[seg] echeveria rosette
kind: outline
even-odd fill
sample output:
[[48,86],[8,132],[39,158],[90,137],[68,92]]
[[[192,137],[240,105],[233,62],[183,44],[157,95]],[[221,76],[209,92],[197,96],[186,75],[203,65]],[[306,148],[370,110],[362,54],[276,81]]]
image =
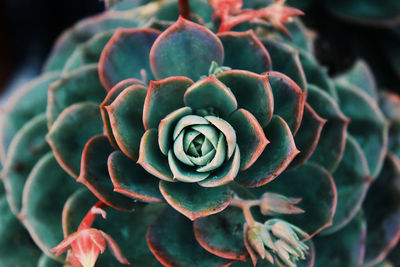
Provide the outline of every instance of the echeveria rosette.
[[[293,135],[299,128],[304,106],[304,92],[285,75],[275,72],[268,72],[271,64],[269,54],[251,31],[242,33],[224,33],[217,36],[202,26],[181,18],[164,33],[149,29],[119,30],[106,46],[100,59],[99,71],[101,80],[109,92],[101,107],[107,135],[112,145],[121,150],[113,152],[108,159],[108,170],[116,192],[146,201],[165,201],[192,220],[218,212],[230,204],[231,192],[227,184],[234,180],[245,186],[260,186],[270,181],[286,168],[298,152],[294,143]],[[96,192],[98,184],[93,184],[85,171],[91,168],[90,163],[91,158],[85,156],[93,143],[99,144],[101,137],[96,137],[85,146],[80,179]],[[215,75],[209,72],[211,63],[233,68]],[[276,107],[274,113],[274,91],[276,104],[280,104],[280,97],[289,97],[285,107]],[[232,57],[237,48],[246,53],[246,57]],[[134,43],[140,43],[141,51],[128,49]],[[125,63],[130,61],[143,63],[131,67]],[[156,79],[146,88],[145,84],[153,75]],[[127,173],[136,181],[126,179]],[[140,165],[130,166],[135,160]],[[196,47],[197,51],[191,51],[192,47]],[[133,177],[134,172],[141,174]],[[248,61],[249,56],[255,60]]]

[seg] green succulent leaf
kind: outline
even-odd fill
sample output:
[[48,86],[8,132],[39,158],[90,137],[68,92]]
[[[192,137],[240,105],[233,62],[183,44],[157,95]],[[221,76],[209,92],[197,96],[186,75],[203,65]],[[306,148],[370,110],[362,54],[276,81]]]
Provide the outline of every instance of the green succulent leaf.
[[318,144],[321,134],[321,132],[326,122],[326,120],[320,117],[308,103],[305,103],[303,116],[301,124],[299,129],[294,138],[296,145],[300,151],[300,152],[292,162],[290,166],[292,168],[298,167],[304,163],[310,158]]
[[82,102],[91,102],[96,104],[100,104],[106,96],[106,92],[102,86],[98,77],[98,70],[97,65],[89,65],[72,72],[64,75],[56,82],[52,84],[49,88],[47,110],[48,126],[51,127],[59,116],[68,106]]
[[147,239],[150,249],[155,256],[163,265],[172,266],[191,266],[206,267],[229,266],[232,261],[221,258],[206,251],[197,242],[193,233],[193,227],[192,222],[177,212],[170,208],[166,208],[150,227],[147,233]]
[[[169,166],[173,174],[174,179],[182,182],[191,183],[195,183],[203,180],[208,177],[210,173],[205,171],[203,172],[198,172],[194,171],[194,169],[179,161],[175,155],[177,154],[171,150],[170,150],[168,154],[168,160]],[[190,163],[190,159],[188,159],[189,161]]]
[[366,93],[372,98],[377,99],[377,87],[372,71],[364,60],[358,60],[352,67],[352,68],[343,74],[335,78],[336,81],[341,82],[348,83],[357,87],[362,90]]
[[251,167],[257,160],[263,152],[269,142],[265,136],[264,132],[262,128],[256,119],[251,113],[244,109],[239,109],[230,115],[228,120],[235,130],[237,135],[237,143],[240,149],[241,158],[240,165],[240,170],[242,171],[247,169]]
[[185,105],[190,107],[194,110],[203,109],[210,107],[215,108],[217,113],[224,118],[237,109],[237,103],[236,99],[231,90],[218,80],[212,75],[207,78],[205,78],[192,85],[185,93],[184,97],[184,101]]
[[274,99],[274,114],[282,117],[286,122],[294,135],[296,133],[300,126],[303,114],[304,107],[306,94],[302,91],[300,87],[293,82],[290,78],[283,74],[278,72],[268,72],[267,75],[269,83],[271,87]]
[[338,197],[337,207],[332,226],[325,230],[326,233],[332,233],[344,227],[357,213],[360,209],[363,202],[372,179],[370,177],[367,162],[360,146],[354,138],[348,135],[345,149],[343,157],[333,175],[337,189]]
[[381,91],[379,95],[379,105],[387,120],[390,121],[389,130],[389,137],[388,150],[393,153],[398,157],[400,157],[400,98],[397,94],[386,91]]
[[41,253],[41,252],[31,240],[31,238],[19,221],[10,210],[6,199],[4,197],[0,199],[0,236],[2,237],[0,240],[0,266],[36,267]]
[[151,81],[149,89],[146,96],[143,113],[143,124],[146,130],[153,128],[158,128],[160,121],[166,117],[170,113],[184,106],[183,98],[186,91],[194,82],[188,78],[184,77],[172,77],[158,81],[152,82]]
[[[161,267],[147,246],[146,237],[146,232],[149,226],[160,212],[166,206],[161,204],[153,204],[151,205],[137,206],[134,212],[121,212],[114,209],[106,209],[107,218],[103,219],[99,216],[94,222],[93,227],[100,229],[114,238],[117,243],[128,260],[136,266]],[[64,206],[63,215],[63,223],[64,235],[67,236],[76,231],[81,221],[89,210],[98,201],[88,190],[84,189],[72,194]],[[95,266],[114,266],[119,267],[126,266],[116,261],[111,252],[107,249],[98,259]]]
[[223,60],[224,54],[221,41],[210,31],[206,28],[197,24],[184,19],[181,16],[176,23],[169,27],[166,31],[161,34],[152,47],[150,55],[150,62],[154,75],[157,79],[161,79],[173,76],[185,76],[196,81],[203,75],[207,75],[210,66],[213,60],[221,66]]
[[47,141],[52,149],[57,160],[64,170],[68,172],[72,176],[76,178],[78,177],[80,171],[82,151],[87,141],[93,136],[103,133],[103,126],[98,105],[91,103],[79,103],[66,108],[60,115],[50,129],[46,137]]
[[25,85],[9,98],[5,107],[4,108],[5,111],[2,115],[2,119],[0,123],[0,159],[3,164],[6,158],[7,151],[11,141],[19,130],[30,120],[34,117],[46,111],[47,95],[47,90],[49,85],[59,78],[60,73],[56,72],[44,74],[38,78],[33,80]]
[[37,264],[38,264],[37,267],[61,267],[63,266],[62,263],[59,262],[54,260],[43,253],[39,260]]
[[159,31],[151,29],[124,29],[120,28],[116,32],[109,42],[108,42],[101,55],[99,63],[99,76],[105,88],[109,90],[119,82],[126,79],[131,78],[142,79],[145,83],[149,80],[153,80],[153,76],[150,67],[149,59],[150,51],[155,41],[160,34]]
[[109,118],[113,135],[119,148],[129,157],[133,160],[137,160],[139,156],[140,140],[145,130],[142,124],[143,110],[147,90],[143,85],[135,84],[127,88],[122,92],[118,96],[111,104],[105,107]]
[[163,180],[170,181],[174,181],[172,172],[169,166],[167,156],[162,153],[159,148],[158,141],[158,131],[155,129],[151,129],[146,131],[141,140],[140,147],[139,160],[136,162],[139,164],[148,172],[153,175]]
[[41,158],[35,166],[29,176],[25,185],[23,195],[23,203],[21,212],[19,216],[25,226],[30,233],[37,246],[48,256],[57,259],[48,250],[57,245],[63,237],[60,226],[62,210],[65,202],[69,196],[79,188],[79,184],[71,177],[59,166],[51,152]]
[[351,119],[348,130],[359,143],[366,157],[371,176],[373,178],[377,177],[381,169],[387,149],[388,137],[388,126],[384,116],[375,102],[372,98],[362,91],[348,85],[341,84],[337,84],[336,87],[340,101],[339,102],[340,107],[345,115]]
[[266,136],[270,142],[269,144],[251,167],[246,170],[239,173],[236,179],[237,182],[247,187],[256,187],[261,186],[269,182],[284,171],[293,159],[299,152],[296,148],[292,134],[286,122],[280,116],[273,116],[272,120],[264,130]]
[[271,59],[269,54],[261,42],[257,37],[252,30],[244,32],[226,32],[218,34],[218,36],[221,41],[223,45],[225,56],[223,65],[231,67],[232,69],[245,70],[260,74],[265,72],[271,70]]
[[104,48],[114,34],[114,31],[108,31],[106,32],[98,33],[86,42],[76,48],[69,58],[66,62],[62,72],[67,73],[80,68],[85,65],[98,63],[101,54]]
[[302,200],[297,206],[305,211],[305,213],[293,215],[284,215],[278,216],[283,219],[299,227],[311,236],[313,236],[325,228],[331,225],[336,208],[337,200],[337,193],[334,181],[330,173],[323,168],[315,164],[307,163],[297,168],[283,173],[275,180],[262,187],[250,189],[251,192],[257,196],[261,196],[265,191],[273,192],[294,198],[298,198]]
[[108,171],[107,161],[109,156],[114,150],[108,141],[107,137],[103,135],[98,135],[91,138],[86,144],[82,154],[82,161],[80,174],[77,181],[82,183],[98,198],[105,203],[113,208],[125,211],[130,211],[134,210],[136,204],[134,200],[114,191],[114,187],[110,178]]
[[322,118],[327,120],[322,131],[318,144],[310,159],[312,161],[321,165],[330,171],[334,171],[339,163],[343,155],[346,141],[347,129],[349,120],[342,112],[339,108],[335,100],[331,96],[317,87],[312,85],[310,85],[308,90],[307,101],[310,105]]
[[114,186],[114,191],[125,195],[132,198],[142,200],[148,202],[162,202],[163,198],[158,188],[158,184],[159,180],[152,176],[139,165],[134,163],[131,159],[127,157],[120,151],[115,151],[108,157],[108,168],[110,176]]
[[227,186],[222,186],[210,188],[206,188],[192,183],[173,183],[164,181],[160,181],[160,190],[164,198],[173,208],[190,219],[193,220],[213,214],[217,213],[225,209],[229,204],[232,198],[230,190]]
[[3,181],[7,192],[7,196],[10,208],[16,216],[21,210],[23,189],[29,174],[36,163],[43,155],[47,153],[50,149],[45,140],[45,136],[47,132],[46,119],[45,113],[35,117],[28,122],[15,136],[10,145],[8,154],[4,165],[3,174]]
[[107,112],[106,107],[107,106],[112,104],[112,103],[124,90],[133,85],[140,85],[144,84],[140,81],[136,79],[128,79],[120,82],[109,91],[105,99],[104,100],[100,105],[100,109],[104,125],[105,131],[110,142],[113,146],[115,149],[119,149],[117,142],[113,134],[110,119]]
[[366,244],[365,264],[376,264],[386,257],[389,252],[396,244],[400,235],[400,161],[397,157],[390,153],[388,153],[382,171],[375,182],[371,186],[368,192],[365,200],[363,206],[367,222],[367,232],[368,232]]
[[217,214],[201,218],[194,221],[194,233],[197,241],[202,247],[211,253],[223,258],[244,261],[248,258],[248,253],[244,245],[243,234],[243,225],[245,221],[241,210],[233,207],[228,207],[227,209]]
[[130,28],[139,26],[139,20],[131,18],[134,16],[133,11],[129,12],[118,12],[108,11],[110,12],[105,12],[97,16],[82,20],[76,24],[70,29],[66,31],[57,39],[56,44],[50,54],[50,55],[45,64],[44,71],[62,70],[65,64],[72,54],[77,46],[87,41],[98,33],[116,29],[120,27]]
[[265,76],[258,75],[252,72],[237,70],[232,70],[230,71],[226,71],[218,75],[217,78],[230,89],[236,98],[239,108],[244,108],[254,115],[262,127],[264,127],[268,124],[272,117],[274,105],[273,101],[274,101],[271,89]]
[[366,227],[366,223],[364,217],[359,213],[352,221],[339,231],[331,235],[323,236],[319,236],[313,239],[318,252],[316,255],[315,263],[315,267],[321,267],[328,266],[332,267],[353,266],[362,266],[365,251]]
[[282,73],[286,75],[290,78],[305,92],[307,91],[307,83],[303,69],[299,57],[299,52],[295,49],[288,45],[278,41],[272,40],[266,39],[268,40],[262,40],[263,44],[270,53],[271,57],[273,63],[272,70]]

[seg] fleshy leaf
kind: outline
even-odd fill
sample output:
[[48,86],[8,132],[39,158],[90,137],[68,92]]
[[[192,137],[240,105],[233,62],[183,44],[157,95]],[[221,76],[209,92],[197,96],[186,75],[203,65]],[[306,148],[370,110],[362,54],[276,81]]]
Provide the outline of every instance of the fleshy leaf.
[[[121,251],[125,254],[131,263],[138,266],[159,266],[156,260],[148,248],[146,241],[146,232],[148,227],[159,213],[166,205],[153,204],[149,205],[137,206],[134,212],[123,212],[113,209],[106,209],[107,215],[106,219],[98,218],[94,221],[93,227],[100,229],[107,233],[114,238],[120,247]],[[93,205],[98,201],[86,188],[73,194],[67,201],[63,211],[63,223],[64,235],[67,236],[76,231],[82,219]],[[106,250],[98,259],[96,266],[114,266],[119,267],[126,266],[117,262],[110,251]]]
[[254,115],[262,127],[264,127],[268,124],[272,117],[274,107],[272,91],[268,82],[265,76],[258,75],[247,71],[231,70],[232,71],[227,71],[217,75],[217,79],[221,81],[232,91],[236,98],[238,103],[238,107],[246,109]]
[[241,156],[241,160],[240,167],[241,171],[245,170],[251,167],[257,160],[263,152],[269,142],[264,133],[262,128],[256,119],[251,113],[244,109],[240,109],[231,114],[228,120],[235,130],[237,135],[237,143],[240,149]]
[[234,180],[236,177],[239,171],[240,165],[240,154],[239,147],[236,145],[233,156],[227,161],[217,170],[214,172],[212,172],[210,176],[204,180],[199,182],[200,185],[204,187],[214,187],[223,185],[228,183]]
[[362,91],[354,89],[350,86],[341,84],[337,84],[336,87],[339,98],[339,104],[344,114],[351,119],[348,130],[359,143],[366,157],[371,176],[373,178],[377,177],[381,169],[387,149],[388,137],[388,126],[383,114],[372,98]]
[[45,136],[47,132],[46,118],[44,114],[35,117],[28,122],[15,136],[10,145],[8,154],[2,171],[4,185],[6,189],[8,202],[13,213],[16,215],[20,212],[22,203],[22,195],[24,186],[30,172],[38,160],[50,150],[48,145],[45,140]]
[[209,267],[215,267],[230,266],[231,261],[218,257],[204,250],[197,242],[194,236],[192,222],[177,212],[170,208],[166,208],[150,227],[147,233],[147,241],[151,251],[158,260],[165,266],[186,266]]
[[340,110],[335,100],[326,93],[317,87],[310,84],[307,97],[307,102],[322,118],[327,120],[322,131],[318,144],[310,159],[312,161],[321,165],[330,171],[334,171],[339,163],[343,155],[346,141],[347,131],[349,120]]
[[367,235],[365,259],[365,264],[374,264],[378,263],[386,257],[388,253],[396,244],[399,240],[400,236],[400,160],[392,154],[388,152],[382,171],[375,182],[371,186],[364,201],[363,206],[367,222]]
[[109,90],[120,81],[130,78],[134,78],[142,80],[145,82],[154,79],[150,67],[149,58],[151,47],[161,32],[151,29],[125,29],[119,28],[104,49],[101,55],[99,63],[99,72],[100,78],[105,88]]
[[71,106],[63,111],[50,129],[46,137],[47,140],[54,153],[57,160],[64,170],[68,172],[72,176],[76,178],[78,177],[80,171],[81,157],[83,149],[86,143],[92,136],[100,134],[103,132],[103,125],[100,114],[99,106],[92,103],[79,103]]
[[161,79],[173,76],[185,76],[196,81],[203,75],[207,75],[210,65],[214,61],[221,65],[223,60],[224,54],[221,41],[210,31],[204,27],[184,19],[181,16],[176,23],[171,26],[164,32],[160,36],[156,41],[151,49],[150,58],[151,69],[157,79]]
[[[53,258],[55,257],[48,250],[55,246],[63,238],[62,231],[60,227],[61,215],[64,204],[68,197],[80,187],[59,165],[51,152],[41,158],[30,174],[24,188],[22,209],[19,217],[30,233],[35,242],[45,254]],[[54,190],[58,188],[63,190]]]
[[195,110],[211,107],[216,109],[220,116],[225,117],[229,115],[232,112],[237,109],[237,103],[236,99],[231,90],[218,80],[212,75],[207,78],[205,78],[194,84],[187,90],[184,96],[184,101],[185,105],[190,107]]
[[295,49],[290,46],[278,41],[272,40],[263,40],[262,43],[270,53],[273,64],[272,69],[273,70],[284,74],[291,78],[303,91],[307,92],[307,84],[305,76],[299,57],[299,52]]
[[322,267],[327,266],[331,267],[354,266],[361,266],[363,261],[365,251],[366,229],[366,223],[364,217],[359,213],[348,225],[339,231],[331,235],[323,236],[319,236],[313,240],[315,245],[318,249],[318,253],[316,254],[315,267]]
[[274,99],[274,114],[281,116],[285,120],[294,135],[296,133],[300,126],[303,114],[304,107],[306,94],[302,91],[300,87],[293,82],[290,78],[283,74],[278,72],[269,72],[265,75],[267,75],[269,83],[271,87]]
[[63,110],[72,105],[82,102],[92,102],[99,105],[102,102],[106,95],[98,77],[97,64],[93,65],[85,66],[70,73],[64,75],[56,82],[50,86],[48,95],[47,112],[48,124],[50,128]]
[[344,227],[357,213],[360,209],[370,184],[372,180],[369,175],[368,164],[360,146],[354,138],[348,135],[345,149],[343,157],[333,175],[337,189],[338,197],[337,209],[333,221],[333,225],[324,232],[328,233],[332,233]]
[[98,63],[101,53],[108,42],[111,38],[114,33],[114,31],[105,32],[99,33],[94,36],[86,42],[76,48],[67,61],[63,69],[63,73],[67,73],[77,69],[85,65],[91,64]]
[[[282,173],[278,178],[264,186],[259,188],[250,189],[250,191],[260,197],[265,191],[273,192],[294,198],[303,199],[297,206],[305,211],[305,213],[293,215],[280,215],[279,217],[299,227],[311,236],[313,236],[325,228],[331,225],[336,208],[337,200],[337,193],[335,184],[331,174],[321,167],[315,164],[306,163],[298,168]],[[313,218],[311,221],[309,218]]]
[[236,179],[237,182],[247,187],[257,187],[265,184],[272,180],[282,172],[283,172],[293,159],[299,152],[295,145],[293,137],[289,128],[285,121],[280,116],[274,116],[264,131],[270,143],[264,150],[264,151],[259,157],[257,161],[248,169],[239,173]]
[[243,234],[243,228],[242,226],[245,222],[243,215],[241,210],[233,207],[230,207],[225,210],[217,214],[197,219],[194,223],[194,232],[196,239],[203,248],[212,253],[220,257],[228,259],[240,260],[244,261],[248,258],[248,254],[244,245]]
[[192,168],[179,161],[176,157],[174,152],[171,149],[168,154],[168,160],[169,166],[173,174],[174,179],[180,181],[189,183],[193,183],[198,182],[203,180],[209,176],[209,172],[197,172]]
[[268,52],[261,42],[257,37],[252,30],[244,32],[226,32],[218,34],[218,36],[222,42],[224,50],[225,56],[223,65],[231,67],[232,69],[245,70],[260,74],[265,72],[271,70],[271,60],[270,56]]
[[142,85],[135,84],[127,88],[109,105],[105,107],[109,117],[113,135],[114,136],[119,148],[129,157],[134,160],[138,160],[139,154],[140,140],[144,132],[144,129],[142,125],[143,107],[147,89]]
[[390,92],[386,91],[379,91],[379,105],[386,118],[390,122],[389,129],[389,137],[388,150],[393,153],[398,157],[400,157],[400,96],[395,93]]
[[210,188],[205,188],[196,184],[188,183],[173,183],[164,181],[160,181],[160,190],[166,201],[175,209],[190,219],[193,220],[213,214],[217,213],[225,209],[229,204],[232,198],[230,190],[227,186],[223,186]]
[[326,120],[320,117],[311,107],[308,103],[305,103],[303,116],[301,125],[299,129],[294,138],[296,145],[300,151],[300,153],[293,161],[290,166],[292,168],[298,167],[307,161],[311,156],[317,146],[323,128]]
[[155,129],[151,129],[146,131],[141,140],[140,147],[139,160],[136,162],[139,164],[148,172],[153,175],[163,180],[169,181],[173,181],[173,175],[169,166],[167,156],[162,153],[159,148],[158,141],[158,131]]
[[32,118],[46,111],[47,95],[47,90],[49,85],[59,78],[59,72],[54,72],[45,74],[44,74],[38,78],[26,84],[11,96],[7,101],[7,103],[4,108],[5,112],[2,114],[2,118],[0,122],[0,158],[3,165],[6,158],[6,154],[11,141],[17,132]]
[[113,146],[114,148],[119,149],[117,142],[112,132],[112,130],[109,116],[105,107],[111,104],[118,96],[120,94],[127,88],[133,85],[141,84],[143,83],[139,80],[135,79],[126,79],[128,80],[121,81],[110,90],[107,95],[103,102],[100,105],[100,109],[104,125],[105,131],[110,142]]
[[135,204],[134,200],[118,193],[114,192],[114,187],[108,172],[107,161],[109,155],[113,152],[113,148],[108,141],[107,137],[103,135],[98,135],[91,138],[86,144],[82,154],[81,171],[77,181],[83,183],[98,198],[105,203],[113,208],[125,211],[131,211],[135,208]]
[[235,131],[231,125],[229,123],[222,119],[218,117],[212,116],[206,116],[205,119],[206,119],[214,126],[220,131],[224,134],[227,144],[228,148],[227,153],[228,160],[233,154],[236,146],[236,135]]
[[148,91],[146,97],[143,113],[143,124],[146,130],[153,128],[158,128],[160,121],[172,112],[184,106],[183,99],[186,89],[190,87],[193,83],[191,80],[185,77],[172,77],[170,78],[154,82],[150,82],[150,86]]
[[62,265],[61,263],[49,257],[45,254],[43,253],[39,260],[37,264],[37,267],[61,267]]
[[150,202],[160,202],[164,200],[158,188],[158,184],[159,180],[152,176],[140,166],[127,157],[120,151],[115,151],[108,157],[108,170],[114,186],[114,191],[125,195],[132,198]]

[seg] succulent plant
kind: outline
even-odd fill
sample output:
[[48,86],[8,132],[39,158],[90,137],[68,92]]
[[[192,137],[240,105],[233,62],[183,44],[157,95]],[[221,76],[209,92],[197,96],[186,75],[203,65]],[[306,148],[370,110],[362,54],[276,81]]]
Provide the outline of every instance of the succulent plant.
[[[42,76],[25,87],[10,100],[0,133],[0,155],[7,201],[12,212],[8,211],[3,197],[5,219],[15,222],[19,219],[43,254],[27,238],[27,234],[17,223],[13,232],[20,234],[27,257],[0,254],[0,262],[49,266],[57,261],[76,266],[114,266],[129,262],[135,266],[238,266],[277,264],[281,266],[370,266],[382,262],[398,241],[400,234],[399,142],[400,102],[397,95],[377,91],[372,73],[362,60],[341,76],[331,79],[313,56],[312,35],[297,19],[289,23],[289,17],[300,15],[298,10],[284,6],[282,0],[266,6],[257,1],[191,1],[106,1],[107,12],[80,22],[61,36],[47,62]],[[382,205],[388,206],[374,216]],[[0,248],[11,238],[6,236]],[[0,229],[1,237],[7,234]]]

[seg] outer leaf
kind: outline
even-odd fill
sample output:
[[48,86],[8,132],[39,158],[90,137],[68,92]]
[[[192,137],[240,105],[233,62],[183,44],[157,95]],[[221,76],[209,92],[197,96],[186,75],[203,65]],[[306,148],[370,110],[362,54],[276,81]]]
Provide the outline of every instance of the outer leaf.
[[367,162],[360,146],[354,138],[349,135],[347,139],[345,151],[342,160],[333,174],[338,193],[338,201],[335,215],[332,226],[324,231],[327,233],[332,233],[344,227],[357,213],[361,207],[370,184],[372,180],[370,177]]
[[59,78],[59,72],[54,72],[45,74],[34,80],[26,84],[9,98],[5,107],[4,108],[5,112],[1,121],[0,122],[0,158],[3,164],[6,157],[6,154],[11,141],[17,132],[32,118],[46,111],[47,91],[49,85]]
[[79,188],[77,183],[59,166],[51,152],[41,158],[41,160],[36,164],[29,177],[24,188],[22,209],[19,217],[30,233],[33,239],[37,245],[44,253],[50,257],[55,258],[48,250],[57,245],[63,237],[62,230],[59,226],[61,221],[61,213],[65,202],[69,195]]
[[390,152],[394,153],[398,157],[400,157],[400,96],[394,93],[389,92],[385,91],[381,91],[379,95],[379,103],[380,107],[386,118],[390,122],[389,129],[389,137],[388,148]]
[[285,120],[289,126],[293,134],[295,134],[300,126],[303,115],[304,106],[306,94],[293,82],[290,78],[283,74],[278,72],[269,72],[265,75],[267,75],[272,91],[274,99],[274,114],[281,116]]
[[160,190],[166,201],[175,209],[190,219],[193,220],[213,214],[217,213],[225,209],[229,204],[232,198],[231,192],[227,186],[223,186],[210,188],[205,188],[196,184],[186,183],[173,183],[164,181],[160,181]]
[[82,155],[81,171],[77,181],[82,183],[89,188],[90,191],[98,198],[105,203],[110,206],[117,209],[127,211],[131,211],[135,208],[135,204],[133,200],[113,191],[114,187],[108,173],[107,160],[113,149],[109,143],[107,137],[103,135],[98,135],[90,139],[85,146]]
[[50,150],[45,140],[45,136],[47,132],[46,119],[45,115],[43,114],[37,116],[31,120],[19,131],[11,142],[8,155],[3,170],[3,180],[7,193],[7,198],[12,212],[16,215],[20,212],[22,203],[22,193],[27,178],[33,167],[40,158]]
[[[265,191],[273,192],[287,196],[303,199],[297,206],[306,212],[302,214],[290,215],[282,215],[281,217],[291,223],[301,228],[311,236],[313,236],[325,228],[331,225],[336,208],[337,200],[337,193],[335,184],[329,172],[315,164],[307,163],[296,169],[282,173],[278,178],[263,187],[251,189],[249,190],[257,196],[261,196]],[[310,222],[309,218],[313,218]]]
[[157,79],[161,79],[173,76],[185,76],[197,81],[203,75],[207,75],[210,66],[213,60],[221,66],[224,54],[222,45],[219,39],[210,31],[204,27],[184,19],[180,17],[177,22],[170,27],[164,32],[160,36],[154,44],[150,54],[150,63],[154,74]]
[[257,37],[252,30],[244,32],[226,32],[218,34],[218,36],[222,42],[224,48],[225,56],[223,65],[231,67],[232,69],[245,70],[260,74],[267,71],[271,70],[271,59],[269,54],[261,42]]
[[144,85],[136,84],[127,88],[109,105],[105,107],[109,117],[113,135],[114,136],[119,148],[129,157],[134,160],[138,160],[139,154],[140,140],[144,132],[144,129],[142,125],[143,107],[145,98],[147,91]]
[[139,165],[134,163],[131,159],[127,158],[121,151],[115,151],[108,157],[108,168],[114,187],[114,191],[125,195],[132,198],[150,202],[160,202],[164,200],[158,188],[158,184],[159,180],[152,176]]
[[[349,131],[359,143],[365,154],[372,179],[373,178],[377,177],[381,169],[387,149],[388,135],[388,126],[384,117],[374,101],[366,94],[361,91],[354,89],[349,86],[339,84],[336,86],[340,102],[339,103],[343,113],[351,119],[351,122],[349,126]],[[357,106],[353,104],[357,102]]]
[[272,180],[282,172],[283,172],[293,159],[299,152],[295,145],[293,137],[288,126],[282,118],[278,116],[274,116],[264,131],[270,143],[264,150],[264,151],[259,157],[257,161],[248,169],[239,173],[236,179],[237,182],[247,187],[256,187],[264,185]]
[[364,217],[359,213],[347,226],[332,235],[318,237],[314,239],[315,246],[319,249],[316,255],[315,267],[321,267],[328,266],[332,267],[353,266],[361,266],[364,258],[365,249],[366,229],[366,223]]
[[272,40],[262,40],[263,44],[270,53],[273,64],[272,68],[273,70],[284,74],[291,78],[303,91],[307,92],[307,82],[305,76],[299,57],[299,52],[295,49],[290,46],[278,41]]
[[328,170],[331,171],[335,170],[341,159],[344,152],[345,144],[346,142],[347,128],[349,120],[341,111],[333,98],[328,95],[328,94],[317,87],[310,85],[307,97],[307,101],[314,110],[323,118],[327,120],[322,131],[318,145],[310,159],[311,160],[323,166]]
[[244,245],[243,234],[243,228],[242,226],[245,222],[243,215],[241,210],[233,207],[229,207],[220,213],[198,219],[194,223],[194,232],[196,239],[203,248],[216,255],[223,258],[245,261],[249,255]]
[[385,161],[384,166],[377,180],[372,185],[368,193],[365,201],[363,205],[367,221],[367,231],[368,233],[366,245],[365,263],[371,265],[378,263],[384,259],[392,248],[396,245],[400,238],[400,160],[392,154],[389,153]]
[[96,104],[100,104],[106,95],[98,77],[97,65],[88,65],[90,66],[85,66],[75,71],[62,76],[59,80],[50,86],[47,107],[48,124],[50,128],[63,110],[72,105],[82,102],[92,102]]
[[299,129],[294,138],[296,145],[300,151],[300,153],[293,161],[290,166],[290,167],[294,168],[299,166],[306,162],[311,156],[318,144],[322,129],[326,122],[326,120],[320,117],[311,107],[308,103],[305,103],[303,116],[301,125]]
[[160,121],[166,117],[170,113],[184,106],[183,99],[186,89],[190,87],[193,83],[191,80],[185,77],[172,77],[163,80],[149,83],[151,84],[147,93],[143,113],[143,124],[146,130],[153,128],[158,128]]
[[230,266],[231,261],[218,257],[204,250],[197,242],[193,234],[192,224],[190,220],[189,220],[172,209],[166,208],[149,229],[147,233],[147,241],[151,251],[158,260],[165,266],[177,266],[175,267],[194,266],[203,267]]
[[[114,238],[120,247],[122,252],[126,255],[129,261],[135,266],[157,267],[161,266],[151,253],[147,246],[146,239],[146,232],[148,227],[165,205],[153,204],[135,208],[133,213],[122,212],[112,209],[107,209],[107,219],[97,218],[92,226],[102,230]],[[88,211],[98,200],[86,190],[75,192],[68,200],[63,211],[63,223],[64,235],[68,235],[76,231],[80,222]],[[96,266],[114,266],[118,267],[127,266],[117,262],[111,252],[107,249],[98,259]]]
[[274,106],[272,91],[266,77],[246,71],[234,70],[226,71],[218,75],[217,74],[217,79],[223,82],[233,93],[236,98],[239,108],[244,108],[254,115],[262,127],[264,127],[268,124],[272,117]]
[[131,78],[141,79],[145,82],[154,79],[150,68],[149,59],[150,49],[160,33],[159,31],[151,29],[125,29],[119,28],[104,49],[101,55],[99,63],[99,72],[100,78],[105,88],[109,90],[119,82],[126,79]]
[[58,162],[64,170],[68,172],[72,176],[76,178],[79,176],[82,151],[87,141],[93,136],[103,132],[103,125],[101,120],[100,111],[97,105],[90,103],[79,103],[71,106],[63,111],[50,129],[46,137],[47,141],[52,149]]
[[42,255],[39,260],[37,267],[60,267],[63,265],[60,262],[56,261],[49,257],[45,254],[42,254]]

